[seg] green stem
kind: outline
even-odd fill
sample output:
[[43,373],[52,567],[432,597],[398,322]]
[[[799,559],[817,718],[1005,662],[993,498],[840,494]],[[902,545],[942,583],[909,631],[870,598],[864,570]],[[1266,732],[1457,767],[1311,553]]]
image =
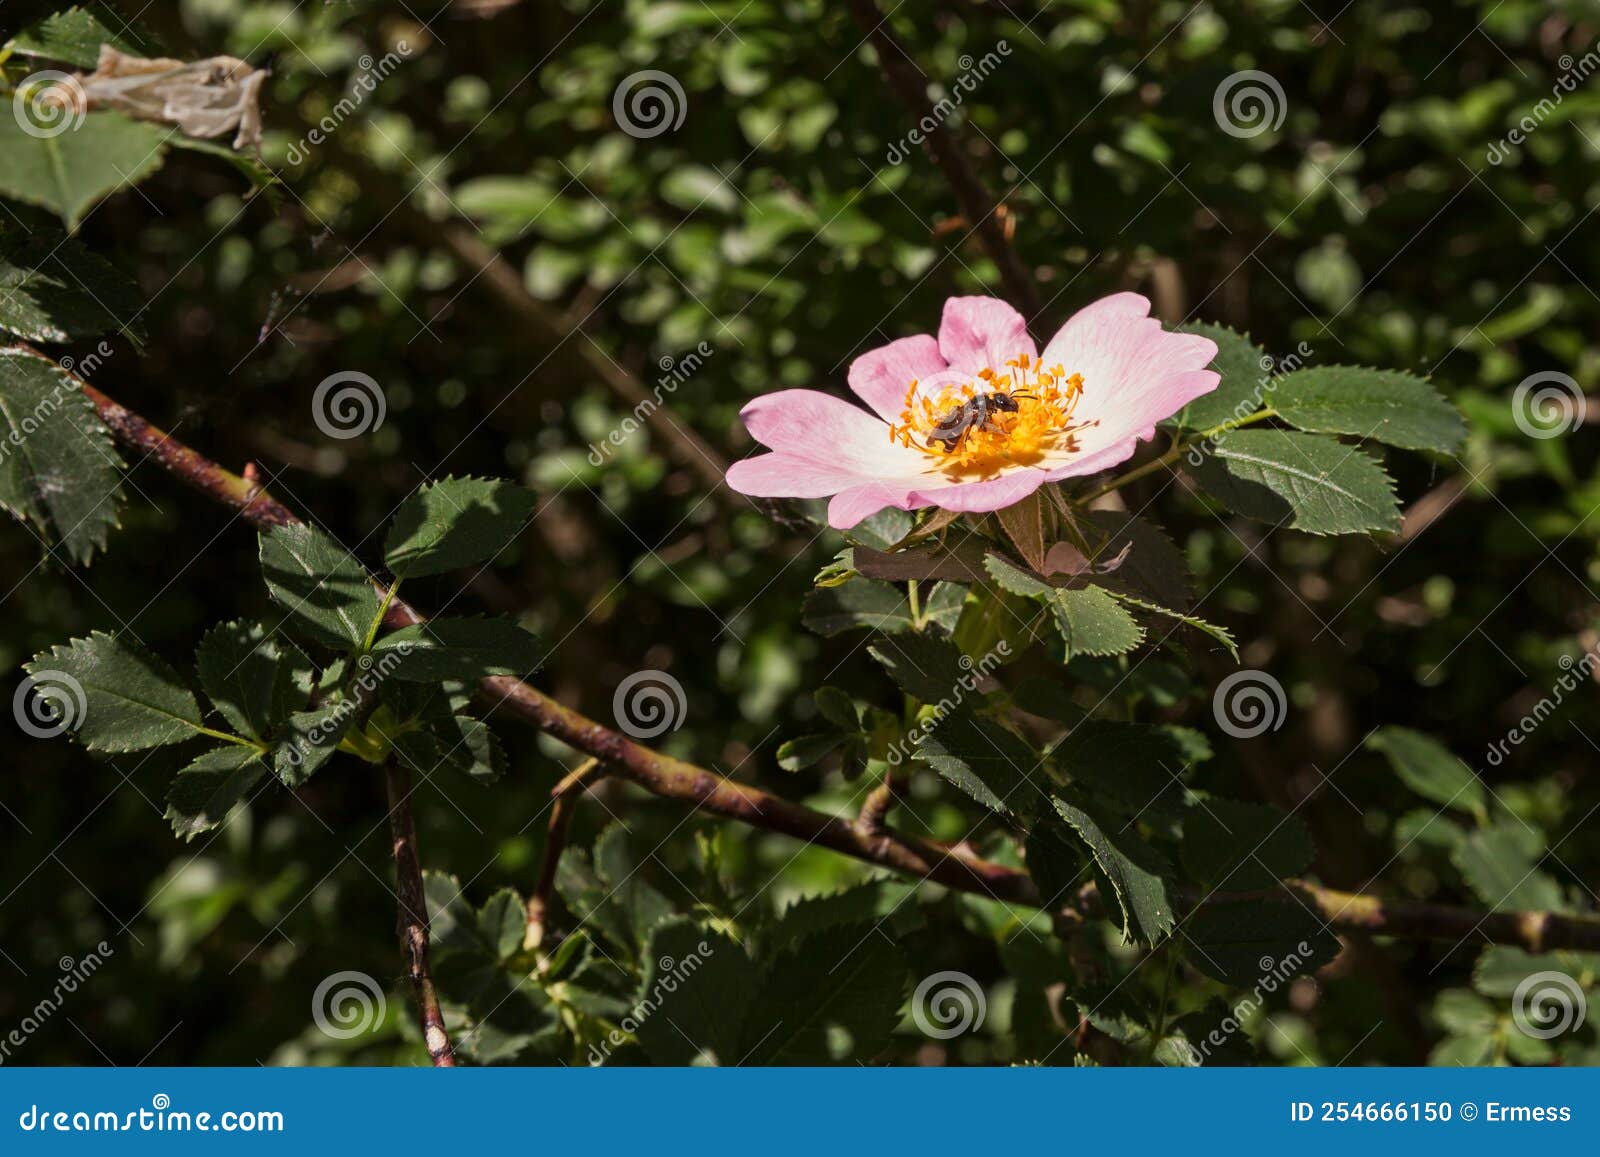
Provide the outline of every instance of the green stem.
[[1188,440],[1176,441],[1167,452],[1119,476],[1092,492],[1078,499],[1080,504],[1087,504],[1135,480],[1173,463],[1188,449],[1231,430],[1276,416],[1276,411],[1268,407],[1242,418],[1234,419],[1198,433]]
[[394,582],[389,586],[377,612],[368,628],[359,653],[364,655],[370,651],[375,641],[376,636],[384,621],[388,611],[401,585],[401,578],[396,578]]
[[1155,1025],[1150,1048],[1150,1061],[1154,1061],[1156,1051],[1165,1035],[1166,1021],[1173,978],[1175,973],[1176,953],[1169,942],[1165,949],[1166,955],[1166,967]]
[[269,749],[266,745],[251,739],[231,733],[217,730],[203,726],[196,726],[195,730],[199,733],[222,741],[251,748],[263,754]]
[[917,580],[910,580],[907,584],[910,615],[914,629],[920,632],[923,625],[920,610],[920,598]]

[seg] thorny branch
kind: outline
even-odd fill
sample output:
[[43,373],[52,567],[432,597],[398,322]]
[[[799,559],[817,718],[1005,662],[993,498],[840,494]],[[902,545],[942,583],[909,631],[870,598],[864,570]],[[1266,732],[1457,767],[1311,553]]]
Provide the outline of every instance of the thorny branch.
[[[965,847],[947,845],[882,828],[871,832],[849,819],[829,815],[642,746],[513,678],[499,676],[482,679],[478,697],[492,709],[506,710],[597,761],[609,771],[658,796],[684,801],[713,814],[825,847],[853,858],[983,897],[1040,908],[1044,901],[1026,871],[981,858]],[[1187,903],[1207,905],[1241,901],[1312,905],[1333,930],[1422,939],[1467,940],[1514,945],[1535,953],[1559,949],[1600,950],[1600,919],[1540,911],[1482,911],[1461,907],[1404,901],[1328,888],[1307,880],[1291,879],[1268,891],[1185,896]],[[291,512],[256,486],[180,443],[92,387],[83,387],[118,439],[203,494],[234,509],[260,528],[298,521]],[[1100,914],[1099,896],[1091,886],[1066,903],[1059,911],[1078,918]],[[393,629],[426,621],[422,614],[397,597],[389,609],[385,625]]]

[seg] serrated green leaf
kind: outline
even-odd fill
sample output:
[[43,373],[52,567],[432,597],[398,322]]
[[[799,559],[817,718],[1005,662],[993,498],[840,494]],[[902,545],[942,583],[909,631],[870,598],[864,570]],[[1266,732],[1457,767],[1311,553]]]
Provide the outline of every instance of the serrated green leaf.
[[832,637],[853,629],[865,629],[890,634],[914,630],[906,591],[887,584],[862,578],[853,578],[838,586],[815,589],[805,599],[801,619],[808,628],[823,636]]
[[1248,989],[1272,975],[1281,984],[1294,976],[1311,975],[1338,952],[1340,942],[1315,912],[1296,902],[1268,902],[1252,899],[1207,903],[1191,914],[1180,928],[1187,943],[1189,960],[1201,971],[1226,984]]
[[388,532],[385,547],[386,566],[399,578],[441,573],[483,562],[500,553],[515,537],[534,510],[536,500],[533,492],[507,481],[470,478],[448,478],[421,488],[401,505]]
[[1095,550],[1095,562],[1104,565],[1120,556],[1122,561],[1115,568],[1096,575],[1096,583],[1118,593],[1150,600],[1163,606],[1186,610],[1191,602],[1189,568],[1183,554],[1167,535],[1148,521],[1122,511],[1094,510],[1080,515],[1104,541],[1089,543]]
[[436,618],[381,636],[370,652],[378,670],[386,676],[419,683],[452,680],[470,681],[489,675],[509,675],[525,679],[543,666],[544,654],[540,641],[508,617],[486,617],[478,618]]
[[29,341],[63,343],[129,326],[128,335],[136,340],[141,336],[134,320],[142,305],[133,283],[100,256],[66,235],[53,232],[33,232],[0,248],[0,328]]
[[1270,403],[1280,418],[1301,430],[1370,438],[1404,448],[1451,453],[1459,447],[1467,431],[1461,415],[1428,382],[1404,373],[1347,366],[1330,366],[1298,370],[1275,381]]
[[1545,847],[1544,835],[1528,828],[1523,821],[1511,819],[1472,831],[1453,853],[1452,859],[1473,892],[1493,910],[1562,910],[1566,907],[1559,883],[1539,868]]
[[1010,818],[1036,810],[1042,798],[1040,785],[1046,781],[1041,758],[1026,741],[997,723],[956,710],[941,718],[935,728],[923,736],[912,758],[927,765],[969,796],[1000,814]]
[[137,184],[161,166],[166,148],[167,129],[106,111],[86,115],[76,127],[71,127],[72,111],[60,111],[68,127],[54,135],[46,135],[57,123],[42,127],[29,123],[39,136],[26,130],[18,117],[0,116],[0,155],[6,156],[6,164],[0,167],[0,194],[51,210],[74,232],[89,209],[109,193]]
[[1068,659],[1078,655],[1102,656],[1122,653],[1138,645],[1143,640],[1144,632],[1132,615],[1107,591],[1094,587],[1071,588],[1054,586],[994,555],[985,558],[985,566],[998,585],[1009,593],[1034,599],[1051,610],[1054,622],[1066,645]]
[[699,1062],[731,1066],[743,1060],[739,1048],[744,1021],[760,982],[760,975],[740,945],[724,935],[704,930],[686,918],[675,918],[654,928],[645,949],[645,970],[631,1011],[638,1041],[657,1065],[685,1066]]
[[105,544],[109,529],[116,525],[122,495],[120,465],[111,435],[78,385],[50,361],[19,348],[0,350],[0,507],[33,524],[45,537],[57,540],[73,563],[84,564]]
[[197,735],[203,725],[199,704],[172,667],[143,649],[96,631],[87,638],[80,638],[38,654],[25,666],[39,692],[65,688],[69,699],[57,699],[78,740],[93,751],[128,752],[181,742]]
[[797,943],[807,936],[843,925],[876,924],[881,920],[886,920],[885,928],[900,928],[896,922],[902,915],[915,916],[915,906],[905,904],[879,881],[871,881],[839,892],[797,899],[773,918],[762,934],[764,942],[778,949]]
[[1175,909],[1165,881],[1171,870],[1162,857],[1127,825],[1104,824],[1084,809],[1058,796],[1051,799],[1056,813],[1088,848],[1100,877],[1111,886],[1110,894],[1104,897],[1109,908],[1120,910],[1120,922],[1125,939],[1154,944],[1168,934],[1175,923]]
[[282,729],[282,738],[273,752],[273,771],[286,786],[292,789],[304,785],[336,752],[339,744],[354,722],[357,711],[349,701],[342,700],[320,708],[291,714]]
[[108,44],[122,52],[143,57],[160,56],[155,40],[137,21],[132,22],[102,3],[88,3],[53,13],[22,31],[6,45],[10,52],[20,55],[61,61],[86,70],[96,67],[101,45]]
[[1180,814],[1185,794],[1180,776],[1189,764],[1182,747],[1168,731],[1153,726],[1089,719],[1076,725],[1051,751],[1051,765],[1081,789],[1091,792],[1100,800],[1114,802],[1120,812],[1135,817],[1147,812],[1174,817]]
[[1181,856],[1184,868],[1194,880],[1219,891],[1247,891],[1270,888],[1281,879],[1299,874],[1309,866],[1315,854],[1310,833],[1299,819],[1268,805],[1212,798],[1202,801],[1185,818]]
[[227,745],[203,754],[177,773],[168,790],[166,815],[176,835],[188,840],[221,824],[231,810],[270,770],[257,750],[239,745]]
[[1471,769],[1439,742],[1426,734],[1405,727],[1385,726],[1372,733],[1364,745],[1384,755],[1395,772],[1405,784],[1420,795],[1443,806],[1458,808],[1480,817],[1486,817],[1487,797],[1482,783]]
[[264,626],[258,622],[233,621],[216,625],[202,637],[196,653],[197,672],[203,690],[226,720],[242,734],[260,739],[265,737],[305,699],[295,684],[295,671],[306,659],[293,645],[268,635]]
[[1493,1032],[1497,1025],[1498,1017],[1495,1007],[1470,989],[1444,989],[1434,1000],[1433,1013],[1440,1026],[1448,1032],[1457,1035],[1470,1035]]
[[837,926],[804,938],[767,965],[762,986],[746,1018],[740,1046],[743,1065],[798,1065],[830,1063],[834,1059],[828,1047],[828,1028],[839,1025],[849,1033],[854,1056],[870,1060],[890,1042],[911,978],[901,951],[889,938],[874,931],[871,923]]
[[395,733],[385,735],[374,719],[374,726],[383,738],[388,740],[404,763],[415,772],[429,774],[442,769],[454,774],[463,774],[481,784],[493,783],[504,773],[506,761],[502,748],[490,729],[480,720],[450,713],[448,700],[441,696],[438,701],[438,709],[414,724]]
[[1218,436],[1211,454],[1191,470],[1197,482],[1207,492],[1241,515],[1315,534],[1341,534],[1371,531],[1396,532],[1402,521],[1390,478],[1369,454],[1327,436],[1286,431],[1244,429]]
[[290,622],[325,644],[338,648],[348,648],[362,644],[380,606],[379,596],[363,568],[339,543],[313,527],[299,524],[275,527],[260,535],[260,560],[264,578],[273,597],[286,609]]
[[924,633],[882,638],[868,648],[869,654],[881,664],[902,691],[925,704],[949,701],[953,695],[958,703],[965,691],[965,684],[973,680],[971,659],[967,657],[949,640]]
[[507,961],[521,949],[527,924],[527,912],[521,896],[512,888],[501,888],[491,895],[475,916],[479,933],[496,961]]
[[1113,591],[1111,596],[1127,606],[1170,619],[1207,635],[1224,646],[1236,661],[1238,657],[1238,646],[1231,633],[1227,629],[1202,618],[1133,596]]
[[1178,326],[1177,332],[1198,334],[1216,341],[1218,352],[1208,368],[1218,372],[1221,380],[1215,390],[1192,401],[1170,424],[1200,432],[1249,415],[1262,407],[1273,362],[1265,350],[1243,335],[1225,326],[1196,321]]

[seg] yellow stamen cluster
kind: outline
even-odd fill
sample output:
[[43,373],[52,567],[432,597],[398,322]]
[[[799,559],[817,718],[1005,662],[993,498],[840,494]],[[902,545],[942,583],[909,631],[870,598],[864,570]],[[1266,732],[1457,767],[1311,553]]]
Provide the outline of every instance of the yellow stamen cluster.
[[[1063,445],[1063,438],[1073,429],[1072,414],[1084,390],[1081,374],[1068,375],[1060,364],[1047,369],[1036,359],[1024,354],[1005,362],[1007,373],[985,368],[978,373],[976,382],[947,386],[931,396],[920,393],[916,379],[908,387],[900,422],[889,426],[890,439],[927,455],[940,470],[955,478],[990,478],[1005,466],[1034,464]],[[943,421],[982,394],[1006,393],[1017,402],[1017,412],[990,410],[988,425],[971,422],[953,449],[931,438]]]

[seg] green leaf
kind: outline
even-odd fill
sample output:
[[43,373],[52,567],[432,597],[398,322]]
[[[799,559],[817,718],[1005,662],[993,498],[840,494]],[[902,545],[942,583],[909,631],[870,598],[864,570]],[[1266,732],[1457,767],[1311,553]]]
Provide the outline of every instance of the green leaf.
[[1013,817],[1036,810],[1042,797],[1039,785],[1046,781],[1041,758],[1025,740],[997,723],[955,710],[939,720],[935,729],[923,736],[912,758],[927,765],[969,796],[1005,817]]
[[295,670],[306,662],[303,655],[291,645],[268,635],[264,626],[258,622],[234,621],[217,625],[203,636],[196,652],[197,671],[202,688],[228,723],[243,735],[264,738],[305,699],[295,684]]
[[739,944],[723,935],[705,930],[686,918],[675,918],[653,929],[645,951],[645,969],[631,1014],[639,1042],[657,1065],[686,1066],[697,1062],[733,1066],[743,1059],[739,1049],[744,1020],[760,982],[760,974]]
[[[55,231],[35,232],[0,248],[0,327],[28,341],[63,343],[135,325],[142,303],[132,282],[104,259],[75,240]],[[128,334],[137,341],[142,331],[131,327]]]
[[1369,454],[1328,437],[1285,430],[1235,430],[1216,439],[1213,452],[1191,471],[1202,488],[1239,514],[1315,534],[1341,534],[1369,531],[1398,532],[1402,521],[1389,476]]
[[609,826],[596,842],[592,858],[585,849],[568,847],[558,865],[556,887],[575,916],[586,925],[591,921],[618,946],[633,952],[647,941],[652,930],[674,915],[670,901],[641,874],[642,866],[629,846],[628,833],[619,823]]
[[828,1028],[839,1025],[850,1034],[852,1056],[868,1061],[889,1044],[911,977],[900,948],[868,923],[837,926],[804,938],[764,967],[765,979],[746,1019],[741,1041],[742,1063],[756,1066],[826,1064],[835,1060],[828,1046]]
[[1405,448],[1449,453],[1458,449],[1467,431],[1461,415],[1428,382],[1405,373],[1346,366],[1332,366],[1298,370],[1275,382],[1270,404],[1282,420],[1305,431],[1354,435]]
[[137,56],[151,57],[160,55],[157,44],[140,23],[132,22],[102,3],[89,3],[54,13],[24,30],[6,46],[12,53],[64,62],[83,69],[96,68],[101,44],[108,44],[120,51]]
[[292,622],[317,640],[339,649],[361,645],[379,609],[379,596],[361,565],[338,542],[308,525],[277,526],[260,535],[260,560],[265,581],[273,597],[284,606]]
[[[138,183],[162,165],[168,130],[155,124],[132,120],[112,112],[97,112],[85,116],[77,127],[67,127],[55,135],[35,135],[26,130],[17,116],[0,116],[0,155],[6,156],[6,164],[0,167],[0,193],[53,211],[74,233],[89,209],[108,194]],[[29,124],[35,133],[45,134],[62,124],[71,126],[73,112],[63,109],[60,115],[68,119],[45,126]]]
[[781,948],[797,943],[805,937],[843,925],[876,924],[883,919],[892,927],[900,915],[913,912],[915,906],[902,904],[900,896],[894,894],[879,881],[870,881],[842,891],[795,900],[774,917],[763,933],[764,943]]
[[782,742],[776,754],[777,762],[782,769],[788,771],[799,771],[816,764],[850,739],[848,735],[834,733],[806,735]]
[[838,586],[814,589],[805,599],[801,619],[808,628],[824,636],[832,637],[853,629],[865,629],[891,634],[914,630],[906,592],[888,584],[860,578],[853,578]]
[[341,700],[316,709],[294,713],[289,717],[281,740],[273,753],[273,769],[278,778],[291,789],[301,786],[335,754],[339,744],[354,722],[357,711],[349,700]]
[[494,959],[501,962],[508,960],[521,950],[527,923],[527,913],[523,899],[513,888],[505,887],[492,894],[475,916],[479,932]]
[[495,557],[512,541],[533,512],[536,500],[532,491],[505,481],[470,478],[450,478],[422,487],[401,505],[389,530],[385,547],[385,561],[399,579],[434,574],[466,567]]
[[1563,972],[1585,989],[1593,988],[1600,980],[1600,953],[1567,951],[1533,954],[1512,946],[1490,945],[1480,956],[1473,969],[1473,986],[1486,996],[1510,997],[1527,977],[1540,972]]
[[1217,343],[1218,353],[1208,368],[1220,373],[1220,382],[1215,390],[1192,401],[1171,423],[1186,429],[1201,431],[1247,416],[1262,407],[1273,362],[1264,349],[1251,341],[1247,336],[1221,325],[1199,322],[1177,326],[1178,331],[1197,334],[1210,338]]
[[1164,532],[1145,520],[1122,511],[1094,510],[1081,515],[1104,539],[1095,551],[1095,561],[1102,565],[1121,556],[1122,561],[1114,569],[1097,574],[1095,582],[1117,593],[1150,600],[1163,606],[1185,611],[1191,603],[1189,569],[1183,553]]
[[998,585],[1007,592],[1034,599],[1051,609],[1056,626],[1066,645],[1068,659],[1078,655],[1102,656],[1123,653],[1142,642],[1144,632],[1129,612],[1107,591],[1094,587],[1072,588],[1056,587],[1015,567],[998,556],[990,555],[985,560],[985,566]]
[[176,835],[188,840],[221,824],[231,810],[270,770],[257,750],[238,745],[226,745],[203,754],[179,772],[168,788],[166,816]]
[[53,363],[26,350],[0,349],[0,507],[36,526],[43,535],[54,537],[74,563],[88,563],[96,550],[104,547],[109,529],[116,525],[121,497],[121,466],[110,434],[83,390]]
[[1385,726],[1372,733],[1365,742],[1367,747],[1384,755],[1399,778],[1416,793],[1438,804],[1467,811],[1480,818],[1487,817],[1487,797],[1482,783],[1471,769],[1438,741],[1423,733],[1401,726]]
[[1118,601],[1130,607],[1173,620],[1182,625],[1200,631],[1223,645],[1234,659],[1238,659],[1238,646],[1232,634],[1227,629],[1194,615],[1186,613],[1133,596],[1117,592],[1110,592]]
[[972,681],[972,661],[948,640],[928,634],[911,634],[881,639],[868,648],[869,654],[882,665],[902,691],[925,704],[939,703],[955,697],[956,703],[960,701],[966,681]]
[[[127,752],[176,743],[192,738],[203,725],[199,704],[174,670],[160,659],[139,647],[96,631],[87,638],[75,639],[39,654],[24,666],[33,679],[36,693],[60,706],[58,714],[88,749],[107,752]],[[63,697],[50,693],[59,690],[67,692]]]
[[1495,1007],[1470,989],[1445,989],[1435,998],[1433,1009],[1434,1017],[1445,1031],[1451,1034],[1464,1036],[1493,1033],[1498,1024],[1498,1015]]
[[380,675],[418,682],[453,680],[471,681],[489,675],[509,675],[524,679],[542,667],[544,655],[540,641],[508,617],[436,618],[386,634],[376,642],[370,653]]
[[1135,817],[1153,809],[1153,815],[1180,816],[1186,792],[1179,777],[1191,763],[1182,747],[1169,731],[1146,725],[1089,719],[1076,725],[1050,752],[1052,766],[1069,777],[1075,786],[1094,793],[1097,798],[1114,801],[1122,813]]
[[466,776],[481,784],[493,783],[504,773],[506,762],[504,752],[489,727],[480,720],[450,713],[448,699],[441,695],[438,700],[438,710],[420,721],[396,733],[386,735],[374,724],[381,737],[387,739],[408,767],[420,773],[429,774],[441,769]]
[[1105,824],[1081,808],[1056,795],[1052,801],[1056,812],[1088,847],[1101,879],[1111,887],[1104,897],[1108,907],[1118,909],[1124,938],[1154,944],[1169,933],[1175,922],[1175,910],[1165,882],[1171,867],[1128,825]]
[[1181,857],[1186,872],[1200,883],[1220,891],[1249,891],[1273,887],[1279,880],[1302,873],[1314,859],[1315,851],[1309,831],[1299,819],[1268,805],[1212,798],[1203,801],[1189,813],[1184,823]]
[[1300,903],[1250,899],[1207,903],[1191,914],[1181,927],[1189,947],[1189,958],[1200,971],[1234,987],[1250,988],[1272,976],[1281,985],[1295,976],[1310,975],[1338,952],[1339,941],[1318,915]]
[[1561,910],[1566,907],[1559,884],[1537,867],[1546,848],[1543,835],[1528,828],[1522,820],[1510,819],[1471,832],[1453,854],[1452,859],[1473,892],[1493,910]]

